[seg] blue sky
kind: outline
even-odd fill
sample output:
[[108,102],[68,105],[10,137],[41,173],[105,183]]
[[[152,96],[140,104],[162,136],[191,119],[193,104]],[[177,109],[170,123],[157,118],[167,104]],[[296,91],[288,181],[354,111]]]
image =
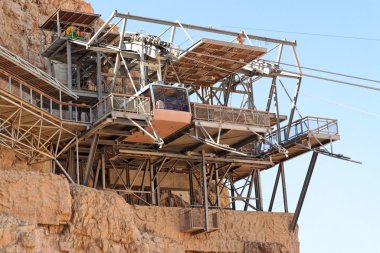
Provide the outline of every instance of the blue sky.
[[[299,100],[299,108],[303,115],[319,116],[338,119],[341,140],[334,145],[334,151],[364,162],[360,165],[326,157],[319,156],[299,221],[300,228],[299,235],[301,246],[301,252],[315,253],[358,252],[380,252],[380,231],[380,188],[379,183],[380,175],[377,157],[379,150],[379,131],[380,115],[379,104],[380,92],[366,90],[304,77]],[[132,14],[207,26],[238,31],[244,29],[247,33],[297,41],[297,49],[301,65],[379,80],[380,76],[378,60],[380,53],[379,15],[380,1],[291,1],[190,1],[150,1],[90,0],[96,12],[102,14],[105,19],[115,10]],[[290,161],[285,164],[290,211],[294,211],[306,172],[310,155],[306,155]],[[276,169],[263,173],[264,203],[267,208]],[[379,40],[363,40],[304,35],[291,33],[262,31],[257,29],[274,30],[373,38]],[[290,105],[284,93],[280,90],[280,109],[283,114],[288,114]],[[294,83],[283,79],[284,83],[293,94]],[[264,99],[258,87],[257,100]],[[269,81],[260,85],[269,88]],[[364,81],[354,81],[365,85]],[[371,84],[379,88],[380,84]],[[290,57],[283,60],[290,62]],[[277,201],[282,197],[278,194]],[[149,28],[143,32],[149,33]],[[198,40],[197,34],[192,34]],[[276,209],[281,212],[281,206]]]

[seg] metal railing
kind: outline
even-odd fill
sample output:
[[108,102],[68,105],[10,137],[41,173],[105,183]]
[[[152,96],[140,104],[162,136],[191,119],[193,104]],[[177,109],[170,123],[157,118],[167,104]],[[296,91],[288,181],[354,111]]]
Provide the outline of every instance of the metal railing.
[[269,134],[265,137],[265,143],[259,143],[256,142],[245,145],[239,150],[246,153],[255,154],[259,154],[267,151],[273,148],[273,146],[279,145],[283,146],[288,143],[296,140],[306,135],[312,135],[310,136],[321,134],[329,136],[339,135],[337,120],[333,119],[314,117],[308,116],[293,122],[290,127],[288,135],[288,127],[287,125],[279,129],[279,131],[274,131]]
[[[288,132],[288,126],[283,127],[278,131],[274,131],[266,137],[268,141],[272,143],[276,142],[280,144],[283,144],[289,141],[291,141],[299,137],[309,133],[316,134],[337,135],[338,131],[337,120],[324,118],[314,117],[308,116],[293,122],[289,130],[289,135]],[[278,138],[278,132],[280,133],[281,142]],[[287,134],[289,136],[287,139]]]
[[152,112],[151,113],[150,98],[148,97],[143,97],[128,95],[111,93],[100,101],[94,106],[91,108],[92,114],[91,121],[95,122],[109,114],[113,111],[128,113],[134,113],[142,115],[150,116]]
[[28,85],[5,76],[0,75],[0,89],[8,93],[21,99],[29,104],[33,105],[45,111],[61,120],[74,122],[91,124],[97,121],[106,115],[113,111],[133,113],[145,115],[151,115],[150,98],[146,97],[139,97],[120,94],[110,94],[92,107],[90,106],[72,103],[63,102],[39,91]]
[[60,83],[58,80],[32,64],[15,54],[5,48],[1,46],[0,47],[0,55],[19,67],[29,72],[35,76],[48,83],[56,88],[61,91],[70,94],[75,95],[72,91]]
[[84,105],[63,102],[39,91],[28,85],[21,82],[15,80],[10,77],[0,75],[0,88],[10,94],[19,98],[28,103],[37,107],[62,120],[69,121],[88,123],[90,123],[90,117],[91,107]]
[[194,119],[207,121],[221,123],[225,123],[240,124],[256,126],[263,127],[270,127],[270,117],[269,113],[250,109],[235,108],[229,107],[210,105],[207,104],[191,103],[191,106]]

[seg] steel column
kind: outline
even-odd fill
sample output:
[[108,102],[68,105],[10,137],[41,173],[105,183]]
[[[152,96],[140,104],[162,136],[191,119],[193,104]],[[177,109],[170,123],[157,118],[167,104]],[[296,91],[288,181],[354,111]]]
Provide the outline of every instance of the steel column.
[[315,165],[318,155],[318,153],[317,152],[313,152],[310,162],[309,166],[305,179],[302,189],[297,205],[293,218],[292,223],[291,221],[290,227],[291,231],[295,231],[295,230],[298,220],[302,207],[308,188],[311,178]]
[[232,186],[233,186],[233,183],[231,178],[229,178],[230,184],[230,190],[231,198],[232,210],[236,210],[235,196],[235,192]]
[[92,169],[95,156],[98,142],[99,138],[99,134],[95,134],[93,137],[90,148],[88,159],[87,161],[85,175],[83,179],[83,185],[87,186],[87,185],[91,170]]
[[270,203],[268,210],[268,212],[271,212],[273,207],[274,202],[277,191],[277,187],[278,187],[279,180],[281,173],[280,167],[279,165],[278,170],[276,177],[274,186],[271,198]]
[[280,164],[280,168],[282,183],[283,196],[284,208],[285,213],[288,213],[288,209],[287,194],[286,187],[285,174],[284,165],[282,161]]
[[102,185],[103,189],[106,189],[106,173],[105,169],[106,171],[105,158],[105,154],[103,149],[101,154],[102,170]]
[[256,170],[253,170],[251,174],[251,179],[248,190],[246,201],[244,207],[244,211],[247,211],[248,209],[249,204],[250,200],[253,187],[254,183],[254,179],[256,172]]
[[[273,77],[272,82],[272,83],[268,97],[266,109],[266,111],[269,111],[270,109],[273,95],[277,77]],[[278,53],[277,60],[277,64],[279,64],[281,60],[283,50],[283,46],[281,43]]]
[[193,183],[193,173],[192,168],[190,168],[189,175],[189,185],[190,201],[190,206],[193,206],[195,202],[194,194]]
[[256,175],[254,179],[255,181],[255,189],[256,205],[257,211],[263,211],[262,199],[262,195],[261,182],[260,172],[258,169],[256,172]]
[[302,77],[298,78],[297,84],[294,95],[292,103],[291,111],[289,117],[288,123],[286,137],[286,141],[289,138],[291,125],[293,121],[295,111],[297,108],[297,104],[299,92],[301,84],[302,78],[300,78]]
[[204,214],[205,222],[205,232],[208,232],[209,230],[208,217],[208,189],[207,180],[206,167],[205,152],[206,151],[202,150],[202,164],[201,168],[202,172],[202,177],[203,195]]
[[80,65],[76,64],[76,87],[79,91],[81,88],[81,76],[80,69]]
[[[140,198],[143,198],[143,193],[145,189],[145,179],[147,172],[150,168],[149,168],[148,164],[147,164],[143,173],[141,187],[141,193],[139,195]],[[139,198],[138,203],[139,205],[141,201],[141,200]],[[153,166],[152,164],[151,166]]]
[[102,96],[102,89],[101,68],[101,53],[99,52],[97,52],[97,69],[96,73],[97,79],[97,94],[98,100],[101,100]]
[[156,205],[157,201],[156,200],[155,187],[153,166],[150,166],[150,183],[151,199],[151,204]]
[[221,202],[219,188],[218,180],[219,178],[217,166],[217,164],[215,164],[215,183],[216,199],[216,204],[217,208],[221,208]]
[[[70,40],[67,40],[67,79],[67,85],[70,90],[72,90],[72,57],[71,44]],[[72,108],[73,107],[69,106],[69,119],[72,119]]]

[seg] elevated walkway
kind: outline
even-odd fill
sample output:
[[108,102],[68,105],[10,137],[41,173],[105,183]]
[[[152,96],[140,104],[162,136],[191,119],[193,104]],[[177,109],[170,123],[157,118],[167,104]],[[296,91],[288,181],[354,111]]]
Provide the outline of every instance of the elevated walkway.
[[78,98],[75,94],[57,80],[31,64],[4,48],[0,47],[0,141],[1,145],[12,149],[28,158],[30,163],[53,159],[54,160],[72,144],[76,139],[78,133],[85,130],[88,125],[88,116],[91,109],[84,106],[64,102]]
[[[261,166],[260,169],[263,170],[268,169],[280,163],[306,153],[314,149],[322,148],[321,152],[328,155],[334,156],[334,154],[324,149],[323,146],[336,141],[340,139],[337,122],[337,120],[317,117],[308,116],[300,119],[292,123],[289,131],[287,126],[280,128],[280,131],[274,131],[264,137],[266,138],[259,141],[257,140],[250,143],[239,148],[239,151],[246,153],[253,157],[272,162],[274,164],[270,166]],[[250,172],[250,166],[241,166],[234,171],[238,179],[245,176]]]
[[21,83],[26,83],[30,86],[36,90],[47,95],[54,97],[63,101],[68,101],[79,98],[75,93],[62,84],[56,79],[28,62],[20,57],[14,54],[5,48],[0,45],[0,73],[7,76],[11,76],[15,80]]
[[[119,144],[129,146],[124,141],[126,137],[146,127],[148,122],[154,117],[149,97],[140,97],[117,94],[111,94],[92,107],[65,102],[61,99],[73,99],[72,91],[67,92],[64,86],[51,77],[5,50],[0,50],[3,52],[0,64],[0,112],[2,145],[9,147],[16,147],[19,152],[29,157],[33,161],[49,158],[54,159],[60,154],[65,151],[62,145],[73,145],[73,140],[88,142],[95,133],[100,135],[99,144],[110,145]],[[192,123],[180,131],[168,137],[162,150],[163,154],[174,153],[198,152],[203,149],[211,153],[217,153],[218,149],[188,135],[195,134],[196,127],[200,127],[206,131],[210,138],[217,138],[225,145],[234,146],[246,138],[248,132],[253,132],[265,135],[270,127],[275,125],[275,114],[260,111],[192,103]],[[249,155],[252,159],[248,158],[246,163],[237,155],[233,160],[238,158],[239,162],[235,162],[232,169],[239,178],[249,175],[252,165],[261,170],[270,168],[274,165],[307,152],[311,149],[317,148],[340,139],[336,120],[311,117],[307,117],[292,123],[288,134],[288,127],[282,127],[279,132],[273,132],[265,136],[265,140],[261,142],[254,141],[250,144],[240,147],[239,151]],[[149,144],[146,148],[153,150],[158,148]],[[53,83],[51,87],[44,87],[49,85],[49,79]],[[33,79],[26,79],[30,75],[34,75]],[[48,92],[39,91],[41,87]],[[283,115],[279,120],[286,120]],[[9,68],[11,63],[15,66]]]
[[[220,180],[222,180],[227,173],[231,173],[230,178],[235,181],[247,177],[251,174],[253,169],[260,170],[266,170],[280,163],[306,153],[313,149],[321,148],[325,145],[340,139],[336,120],[316,117],[306,117],[296,121],[291,125],[289,137],[287,139],[287,126],[280,129],[281,135],[283,141],[277,143],[277,132],[270,133],[265,137],[265,141],[255,141],[238,149],[249,156],[241,156],[231,153],[224,155],[207,156],[206,161],[218,163],[220,167],[218,170]],[[151,159],[153,163],[165,159],[166,162],[175,161],[177,169],[173,167],[163,168],[161,172],[182,173],[188,173],[189,164],[200,163],[202,160],[199,150],[199,142],[197,147],[191,151],[185,152],[180,152],[168,151],[173,149],[170,143],[158,152],[158,151],[138,149],[139,148],[131,149],[127,147],[121,147],[113,159],[114,161],[126,159]],[[134,169],[132,162],[130,170]]]

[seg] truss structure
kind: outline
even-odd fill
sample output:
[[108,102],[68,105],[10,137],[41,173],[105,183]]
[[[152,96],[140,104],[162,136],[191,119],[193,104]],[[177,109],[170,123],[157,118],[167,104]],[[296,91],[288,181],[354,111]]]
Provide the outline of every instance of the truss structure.
[[[285,162],[308,152],[313,154],[290,229],[295,229],[318,154],[346,160],[351,159],[336,154],[324,147],[340,139],[336,120],[317,117],[297,117],[297,103],[302,82],[302,70],[296,51],[296,42],[263,37],[240,32],[235,32],[114,12],[100,28],[94,25],[99,15],[59,10],[40,27],[46,32],[54,32],[56,40],[46,46],[42,55],[48,58],[50,74],[68,77],[60,82],[46,73],[42,74],[30,67],[15,72],[6,67],[10,61],[20,68],[27,65],[22,61],[15,61],[13,53],[0,54],[2,79],[0,93],[0,144],[13,149],[28,158],[31,163],[48,159],[73,182],[101,189],[114,188],[130,203],[144,205],[164,205],[161,193],[166,192],[180,192],[187,196],[184,206],[203,209],[203,226],[187,230],[193,233],[214,231],[209,222],[210,210],[228,209],[250,211],[273,211],[277,191],[281,181],[283,212],[289,212],[285,175]],[[268,208],[263,203],[261,173],[277,166],[277,172]],[[129,22],[140,22],[163,27],[163,32],[159,35],[126,32]],[[265,98],[265,108],[258,108],[253,86],[265,80],[269,81],[268,94]],[[286,115],[280,114],[279,95],[279,84],[284,88],[292,105]],[[284,71],[281,63],[285,50],[290,50],[298,71]],[[196,43],[190,33],[215,34],[232,37],[233,42],[203,38]],[[279,78],[287,78],[295,83],[294,96],[290,97],[288,91]],[[25,73],[40,73],[33,83],[24,78]],[[47,93],[38,88],[38,80],[48,84],[52,80]],[[193,43],[186,50],[179,47],[185,38]],[[259,46],[259,42],[273,43],[270,49]],[[67,29],[74,25],[79,33],[71,34]],[[277,51],[277,58],[270,58]],[[63,67],[63,73],[57,73]]]

